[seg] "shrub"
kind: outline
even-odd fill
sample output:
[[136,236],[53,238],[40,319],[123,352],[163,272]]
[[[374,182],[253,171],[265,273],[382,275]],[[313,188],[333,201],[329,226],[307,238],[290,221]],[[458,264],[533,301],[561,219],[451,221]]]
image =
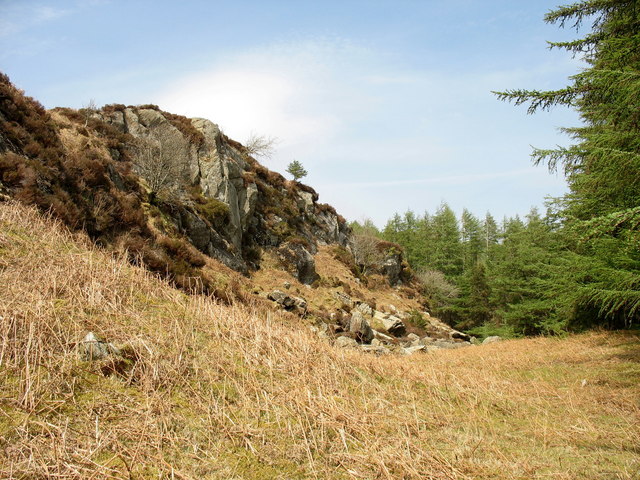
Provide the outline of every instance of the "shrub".
[[265,180],[271,185],[276,188],[284,188],[286,184],[286,179],[280,174],[271,170],[267,170],[267,172]]
[[262,256],[262,252],[260,248],[256,246],[250,246],[244,248],[242,252],[243,259],[247,262],[251,264],[259,264]]
[[139,105],[136,107],[135,108],[140,110],[144,109],[148,109],[157,111],[161,111],[159,107],[157,105],[153,104],[142,104],[144,105]]
[[448,281],[442,272],[435,270],[422,270],[417,273],[417,278],[422,284],[423,292],[432,302],[434,307],[437,308],[449,303],[460,294],[458,287]]
[[25,172],[23,171],[28,167],[25,164],[24,158],[12,152],[6,152],[1,154],[0,155],[0,181],[8,187],[13,187],[18,186],[24,177]]
[[251,171],[243,171],[242,175],[243,181],[243,185],[246,189],[250,183],[256,183],[256,176],[255,172]]
[[335,208],[328,204],[317,204],[317,208],[319,213],[329,213],[335,216],[337,216],[337,212],[336,212]]
[[309,241],[305,238],[298,236],[293,236],[286,239],[286,240],[289,244],[296,245],[300,245],[304,247],[305,249],[309,249],[310,245]]
[[379,239],[377,239],[378,241],[376,248],[379,252],[389,255],[401,254],[403,252],[403,248],[399,244]]
[[110,104],[102,107],[102,111],[107,114],[116,112],[116,111],[120,112],[124,112],[126,110],[126,106],[122,104]]
[[173,257],[174,261],[182,260],[191,266],[198,267],[203,267],[206,263],[205,257],[191,245],[182,239],[172,238],[164,236],[158,240],[158,245],[160,246]]
[[187,140],[198,148],[202,147],[205,142],[204,134],[194,126],[190,119],[184,116],[162,111],[158,109],[162,114],[174,127],[180,131]]
[[246,154],[254,156],[261,156],[267,158],[271,158],[275,150],[275,146],[279,141],[274,137],[267,137],[263,135],[257,135],[256,133],[252,132],[246,141],[243,150]]
[[421,312],[417,310],[412,310],[408,312],[407,313],[407,321],[411,322],[413,324],[421,328],[425,328],[426,327],[428,323]]
[[353,275],[362,280],[365,280],[358,266],[356,265],[354,257],[352,253],[344,247],[339,245],[335,245],[331,251],[333,258],[339,261],[345,265],[349,269]]
[[191,197],[195,201],[195,205],[198,212],[213,224],[219,224],[228,220],[230,210],[228,205],[221,201],[214,198],[206,197],[203,195],[198,193],[192,194]]

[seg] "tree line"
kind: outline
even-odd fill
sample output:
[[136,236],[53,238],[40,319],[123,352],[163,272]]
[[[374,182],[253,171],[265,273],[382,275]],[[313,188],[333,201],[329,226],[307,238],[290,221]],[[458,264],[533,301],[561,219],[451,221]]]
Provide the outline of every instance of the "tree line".
[[351,223],[356,237],[376,237],[401,245],[408,261],[423,286],[423,292],[433,313],[458,328],[482,335],[497,334],[512,336],[563,331],[570,326],[555,315],[550,285],[544,279],[542,272],[550,263],[559,238],[557,226],[548,215],[542,216],[534,208],[524,217],[506,218],[499,224],[489,212],[482,218],[478,218],[465,208],[459,218],[445,202],[432,214],[418,215],[411,211],[394,215],[381,231],[370,221]]
[[583,125],[562,129],[575,141],[569,148],[535,149],[532,154],[534,163],[547,165],[551,171],[563,170],[569,186],[569,193],[550,202],[544,216],[534,209],[523,218],[508,218],[498,225],[490,214],[480,220],[465,210],[459,220],[445,203],[432,214],[416,215],[411,211],[392,217],[381,232],[369,222],[354,225],[355,230],[380,236],[403,246],[408,260],[425,284],[425,292],[437,314],[457,327],[480,333],[501,333],[515,335],[554,333],[594,326],[621,328],[637,327],[640,323],[640,3],[636,0],[586,0],[555,9],[545,16],[546,22],[580,29],[585,23],[591,27],[584,37],[571,41],[549,43],[550,48],[560,48],[582,58],[588,66],[570,78],[568,86],[554,91],[514,90],[495,92],[499,99],[527,106],[528,114],[560,105],[577,109]]

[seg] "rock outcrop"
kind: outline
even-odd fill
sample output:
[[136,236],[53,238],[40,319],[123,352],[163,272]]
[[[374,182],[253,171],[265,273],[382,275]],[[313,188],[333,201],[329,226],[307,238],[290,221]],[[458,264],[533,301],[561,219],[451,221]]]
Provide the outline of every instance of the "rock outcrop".
[[303,284],[310,285],[320,278],[316,271],[314,258],[303,244],[291,242],[286,242],[277,249],[277,253],[281,260],[285,269],[291,273]]
[[[128,107],[113,105],[105,108],[97,115],[104,121],[143,145],[153,145],[161,152],[170,152],[172,163],[178,167],[176,181],[179,185],[177,198],[157,204],[174,224],[200,251],[221,261],[233,269],[244,272],[250,267],[258,268],[256,249],[268,247],[282,247],[279,251],[296,271],[296,276],[304,283],[310,284],[317,279],[312,256],[318,244],[338,244],[346,246],[349,238],[349,229],[346,223],[331,207],[317,203],[318,195],[312,188],[287,180],[282,176],[263,167],[247,154],[243,146],[225,136],[213,122],[202,118],[188,119],[161,111],[155,106]],[[144,177],[146,172],[140,168],[139,174]]]
[[292,296],[285,293],[279,290],[275,290],[267,295],[267,299],[274,301],[284,309],[288,311],[293,311],[297,312],[303,316],[307,311],[307,303],[304,298]]
[[363,315],[358,311],[354,311],[349,321],[348,326],[348,331],[353,334],[358,342],[363,343],[370,344],[374,337],[373,331],[369,323]]
[[114,345],[98,336],[92,332],[89,332],[78,345],[78,351],[83,360],[92,361],[100,360],[111,355],[120,355],[120,350]]
[[503,339],[499,336],[489,336],[484,339],[482,343],[484,345],[498,342],[502,340]]
[[402,320],[398,317],[394,315],[383,313],[376,310],[373,315],[374,320],[379,327],[391,335],[398,337],[403,336],[406,332],[406,326]]

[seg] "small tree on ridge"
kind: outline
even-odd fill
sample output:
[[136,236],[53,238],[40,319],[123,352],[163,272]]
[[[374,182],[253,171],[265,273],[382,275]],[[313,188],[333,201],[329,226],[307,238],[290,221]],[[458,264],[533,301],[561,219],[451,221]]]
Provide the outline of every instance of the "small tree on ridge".
[[292,178],[296,181],[306,176],[308,172],[304,168],[300,162],[294,159],[288,166],[286,171],[294,177]]

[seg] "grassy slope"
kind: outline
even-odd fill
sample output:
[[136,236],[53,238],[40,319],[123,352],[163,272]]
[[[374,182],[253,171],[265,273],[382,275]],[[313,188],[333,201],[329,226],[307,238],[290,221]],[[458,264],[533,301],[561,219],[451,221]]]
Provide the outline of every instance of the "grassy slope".
[[[638,478],[640,434],[640,338],[631,334],[595,333],[563,339],[528,339],[409,357],[377,358],[346,350],[337,350],[311,335],[306,328],[261,307],[223,307],[204,297],[188,297],[142,271],[95,249],[81,236],[73,237],[25,207],[0,202],[0,478],[278,478],[489,479],[498,478],[611,479]],[[113,364],[81,362],[73,346],[90,329],[115,342],[128,342],[136,363],[107,376]]]
[[417,298],[409,299],[407,295],[389,286],[388,282],[380,275],[370,276],[372,285],[366,286],[358,282],[354,276],[345,265],[335,258],[332,253],[333,245],[325,246],[318,247],[318,252],[315,256],[316,269],[322,280],[312,288],[301,283],[291,274],[282,269],[280,262],[272,252],[265,251],[262,255],[261,268],[251,274],[250,288],[264,294],[275,289],[286,290],[283,286],[286,282],[291,285],[289,293],[301,296],[307,301],[311,310],[321,310],[334,311],[342,306],[342,302],[335,297],[335,293],[347,293],[355,301],[366,301],[375,305],[378,309],[387,311],[392,305],[405,312],[413,310],[423,310]]

